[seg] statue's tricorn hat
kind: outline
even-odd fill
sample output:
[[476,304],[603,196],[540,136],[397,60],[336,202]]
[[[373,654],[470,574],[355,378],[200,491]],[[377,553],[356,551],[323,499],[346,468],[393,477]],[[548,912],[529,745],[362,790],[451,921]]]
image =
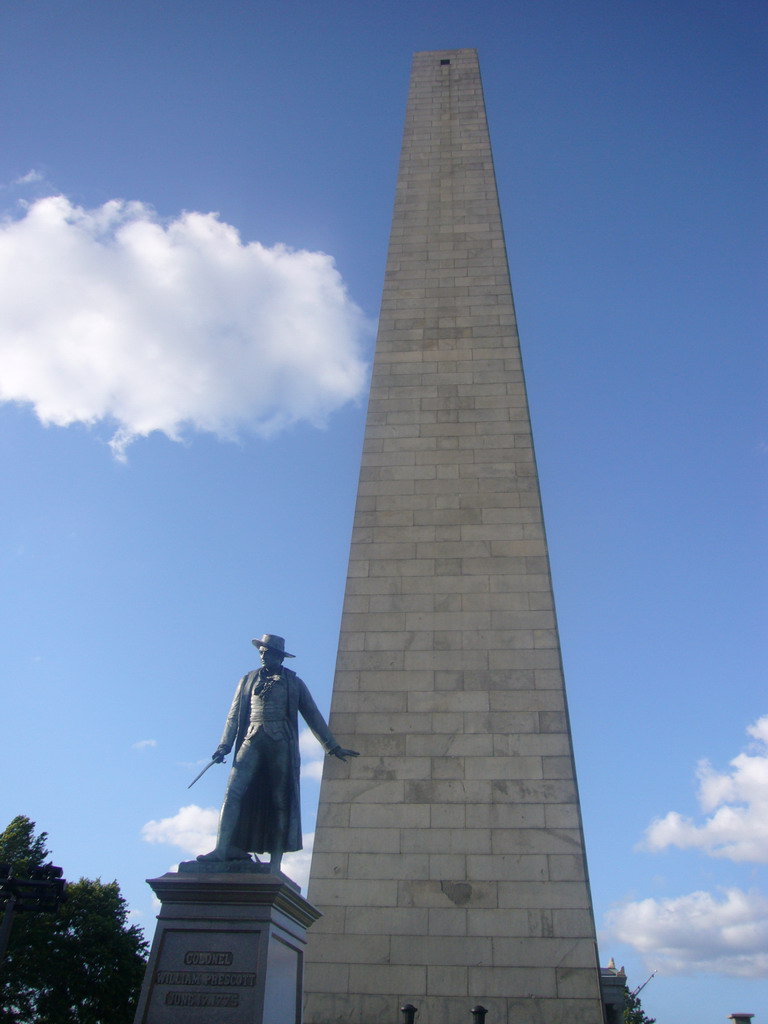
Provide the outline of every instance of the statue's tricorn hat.
[[285,641],[283,637],[277,635],[265,633],[260,639],[253,639],[252,642],[257,648],[266,648],[279,653],[286,658],[293,658],[296,656],[285,651]]

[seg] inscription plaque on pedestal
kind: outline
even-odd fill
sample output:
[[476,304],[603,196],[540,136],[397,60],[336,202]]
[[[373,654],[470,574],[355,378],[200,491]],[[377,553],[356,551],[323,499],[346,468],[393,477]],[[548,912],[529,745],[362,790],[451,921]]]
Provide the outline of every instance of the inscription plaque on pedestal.
[[283,878],[258,872],[219,873],[181,871],[148,881],[163,903],[134,1024],[234,1024],[300,1024],[305,930],[321,915]]

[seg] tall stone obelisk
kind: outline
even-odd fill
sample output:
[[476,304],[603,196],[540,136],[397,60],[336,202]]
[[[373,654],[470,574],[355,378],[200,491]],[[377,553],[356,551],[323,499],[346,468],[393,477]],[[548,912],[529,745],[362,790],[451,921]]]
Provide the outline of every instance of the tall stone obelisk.
[[550,576],[519,346],[477,57],[473,49],[417,53],[414,59],[374,367],[331,714],[332,728],[363,753],[348,765],[328,762],[322,786],[309,897],[324,915],[308,936],[305,1024],[391,1024],[406,1001],[419,1008],[418,1024],[462,1022],[478,1002],[489,1010],[488,1024],[600,1024],[602,1019],[594,929]]

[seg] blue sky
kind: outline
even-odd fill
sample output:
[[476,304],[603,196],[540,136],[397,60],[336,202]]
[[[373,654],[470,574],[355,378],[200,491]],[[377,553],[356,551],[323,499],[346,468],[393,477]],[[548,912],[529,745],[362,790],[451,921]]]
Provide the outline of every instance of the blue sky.
[[[768,702],[765,685],[765,307],[759,283],[765,264],[766,11],[759,3],[526,0],[381,4],[172,0],[89,3],[84,0],[7,0],[0,15],[3,143],[0,162],[0,449],[1,669],[5,730],[1,823],[22,812],[37,820],[67,876],[117,878],[138,919],[151,933],[154,910],[145,880],[198,850],[223,792],[225,770],[211,770],[189,794],[187,784],[216,745],[235,682],[255,662],[250,638],[266,631],[283,633],[321,707],[328,708],[365,409],[366,377],[378,311],[412,51],[472,46],[479,50],[527,376],[556,593],[602,961],[626,965],[633,988],[658,968],[642,999],[649,1014],[686,1024],[768,1009]],[[317,795],[315,753],[306,745],[305,830],[311,832]]]

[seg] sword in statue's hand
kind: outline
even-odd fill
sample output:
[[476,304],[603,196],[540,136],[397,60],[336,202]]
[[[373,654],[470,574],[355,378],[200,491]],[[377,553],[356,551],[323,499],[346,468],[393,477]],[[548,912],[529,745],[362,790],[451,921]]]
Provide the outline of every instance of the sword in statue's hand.
[[212,765],[219,763],[226,763],[224,757],[217,752],[211,760],[193,780],[187,788],[191,788],[207,771]]

